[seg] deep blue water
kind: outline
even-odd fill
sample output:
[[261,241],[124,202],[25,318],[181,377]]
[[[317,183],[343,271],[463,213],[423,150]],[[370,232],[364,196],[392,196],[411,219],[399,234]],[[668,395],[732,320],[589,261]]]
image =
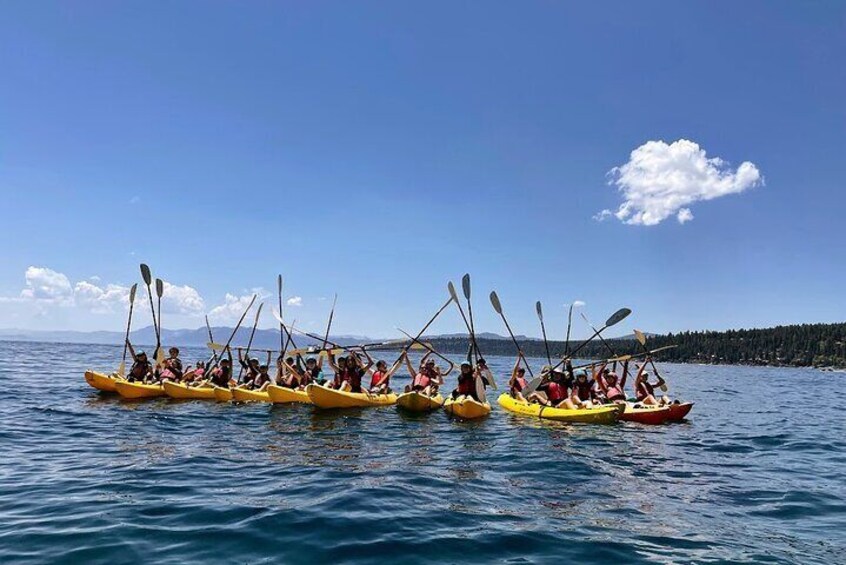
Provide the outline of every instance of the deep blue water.
[[[673,394],[697,403],[687,423],[654,427],[626,424],[610,426],[566,425],[511,416],[497,407],[487,420],[465,423],[454,421],[441,412],[413,418],[390,408],[321,412],[309,406],[234,405],[161,399],[132,403],[93,391],[83,380],[84,369],[113,370],[120,351],[117,347],[0,342],[0,488],[0,562],[241,562],[562,562],[686,563],[745,562],[846,563],[846,439],[839,404],[803,394],[801,390],[844,389],[846,375],[807,370],[671,365],[664,367]],[[510,359],[491,359],[502,384]],[[203,352],[190,349],[184,359],[196,360]]]

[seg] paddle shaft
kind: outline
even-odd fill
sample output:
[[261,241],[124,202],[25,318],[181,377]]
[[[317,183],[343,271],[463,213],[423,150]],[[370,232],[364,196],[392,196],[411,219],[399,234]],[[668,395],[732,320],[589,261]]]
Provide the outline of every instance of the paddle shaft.
[[[232,332],[223,349],[224,352],[229,349],[230,345],[247,314],[254,303],[257,297],[258,296],[254,294],[248,306],[245,310]],[[216,362],[212,368],[217,367],[217,360]],[[221,359],[219,357],[218,361]]]
[[570,304],[569,308],[568,319],[568,323],[566,336],[565,343],[565,356],[569,356],[569,352],[570,346],[569,342],[572,319],[572,316],[574,304]]
[[537,304],[537,311],[542,331],[546,353],[549,365],[552,365],[551,355],[547,338],[544,321],[541,308],[541,304],[539,301]]
[[[245,355],[247,359],[247,364],[249,364],[249,357],[250,351],[256,330],[260,314],[263,304],[260,304],[254,322],[246,350]],[[239,372],[238,380],[240,381],[245,366],[241,363],[241,368]]]
[[[211,328],[209,322],[208,316],[206,314],[205,319],[205,321],[210,342],[214,344],[214,340]],[[217,355],[216,351],[212,348],[213,358],[213,362],[217,362]]]
[[524,364],[530,375],[530,377],[534,378],[533,372],[519,344],[510,327],[504,314],[500,311],[499,313],[514,344]]
[[[125,366],[129,337],[134,306],[134,300],[131,300],[130,303],[130,307],[128,317],[127,327],[125,336],[123,352],[122,360],[122,364]],[[135,289],[135,285],[130,293],[131,297],[134,299]]]
[[446,308],[448,307],[451,302],[453,302],[453,297],[451,296],[439,309],[435,314],[429,321],[418,333],[411,343],[403,347],[399,357],[396,359],[398,360],[407,352],[413,342],[420,339],[423,334]]

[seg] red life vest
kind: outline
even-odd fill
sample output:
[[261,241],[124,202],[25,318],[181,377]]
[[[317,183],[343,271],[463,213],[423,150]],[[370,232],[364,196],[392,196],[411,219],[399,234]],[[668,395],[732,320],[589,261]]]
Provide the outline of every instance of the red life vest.
[[566,388],[554,381],[550,381],[547,385],[546,389],[547,391],[547,396],[550,402],[556,403],[562,400],[566,397]]
[[475,379],[473,373],[469,374],[463,374],[459,375],[458,380],[458,395],[473,395],[475,392]]
[[380,371],[375,371],[372,376],[370,388],[373,388],[379,385],[381,380],[385,377],[386,372]]
[[573,388],[577,395],[580,400],[585,401],[591,399],[591,395],[592,381],[581,382],[577,378],[573,385]]

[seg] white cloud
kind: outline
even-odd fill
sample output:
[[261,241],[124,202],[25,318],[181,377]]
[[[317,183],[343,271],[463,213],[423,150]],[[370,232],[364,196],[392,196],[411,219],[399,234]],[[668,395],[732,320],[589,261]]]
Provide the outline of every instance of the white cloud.
[[25,273],[26,288],[21,291],[20,297],[25,300],[40,300],[61,303],[71,303],[73,299],[73,289],[67,276],[46,267],[29,266]]
[[670,144],[660,141],[649,141],[632,151],[628,162],[609,171],[610,184],[616,185],[624,200],[615,212],[604,210],[593,217],[600,221],[612,215],[625,223],[633,225],[656,225],[672,215],[682,224],[693,219],[693,215],[688,206],[696,202],[709,200],[731,194],[735,194],[764,183],[763,178],[758,168],[751,162],[744,162],[734,171],[719,157],[708,158],[705,151],[696,143],[683,138]]
[[89,276],[89,280],[96,282],[97,282],[101,281],[101,277],[95,275],[90,277]]
[[162,312],[171,314],[190,315],[199,315],[203,313],[205,309],[204,301],[197,290],[188,285],[178,286],[163,280]]
[[577,308],[582,307],[583,307],[587,304],[585,302],[580,300],[577,300],[573,302],[573,306]]
[[79,281],[74,288],[74,296],[77,305],[88,308],[92,313],[103,314],[110,313],[118,309],[128,307],[129,293],[129,288],[120,285],[108,284],[104,288],[85,281]]
[[298,296],[293,296],[286,301],[287,306],[295,306],[297,307],[302,306],[302,297]]
[[208,314],[210,319],[220,323],[236,323],[252,300],[253,294],[239,296],[227,293],[224,299],[224,304],[216,306],[210,310]]

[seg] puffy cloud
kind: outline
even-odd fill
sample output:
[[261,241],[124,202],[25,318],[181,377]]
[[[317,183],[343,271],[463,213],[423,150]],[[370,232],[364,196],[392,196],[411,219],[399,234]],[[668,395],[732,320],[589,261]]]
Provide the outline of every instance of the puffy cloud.
[[610,184],[616,185],[624,200],[615,212],[604,210],[593,217],[600,221],[612,215],[625,223],[633,225],[656,225],[672,215],[682,224],[694,218],[689,206],[695,202],[710,200],[726,195],[739,193],[763,183],[763,178],[758,168],[751,162],[743,162],[736,170],[732,170],[727,163],[718,157],[708,158],[704,149],[692,141],[681,139],[670,144],[660,141],[649,141],[632,151],[628,162],[609,171]]
[[25,300],[41,300],[62,303],[72,303],[73,297],[73,289],[69,280],[64,274],[45,267],[29,266],[25,273],[26,288],[21,291],[20,297]]
[[224,303],[211,309],[208,314],[210,319],[220,323],[224,323],[237,322],[252,300],[253,294],[239,296],[227,293],[224,298]]
[[171,314],[190,315],[198,315],[203,313],[205,309],[204,301],[197,290],[188,285],[180,286],[163,281],[162,312]]
[[286,304],[290,306],[295,306],[297,307],[302,306],[302,297],[300,296],[293,296],[286,301]]
[[108,313],[112,312],[117,308],[121,308],[128,307],[129,293],[130,288],[119,285],[109,284],[104,287],[101,287],[86,281],[79,281],[74,288],[74,294],[77,305],[89,308],[94,313]]
[[583,301],[580,300],[576,300],[571,304],[576,308],[584,307],[587,304]]

